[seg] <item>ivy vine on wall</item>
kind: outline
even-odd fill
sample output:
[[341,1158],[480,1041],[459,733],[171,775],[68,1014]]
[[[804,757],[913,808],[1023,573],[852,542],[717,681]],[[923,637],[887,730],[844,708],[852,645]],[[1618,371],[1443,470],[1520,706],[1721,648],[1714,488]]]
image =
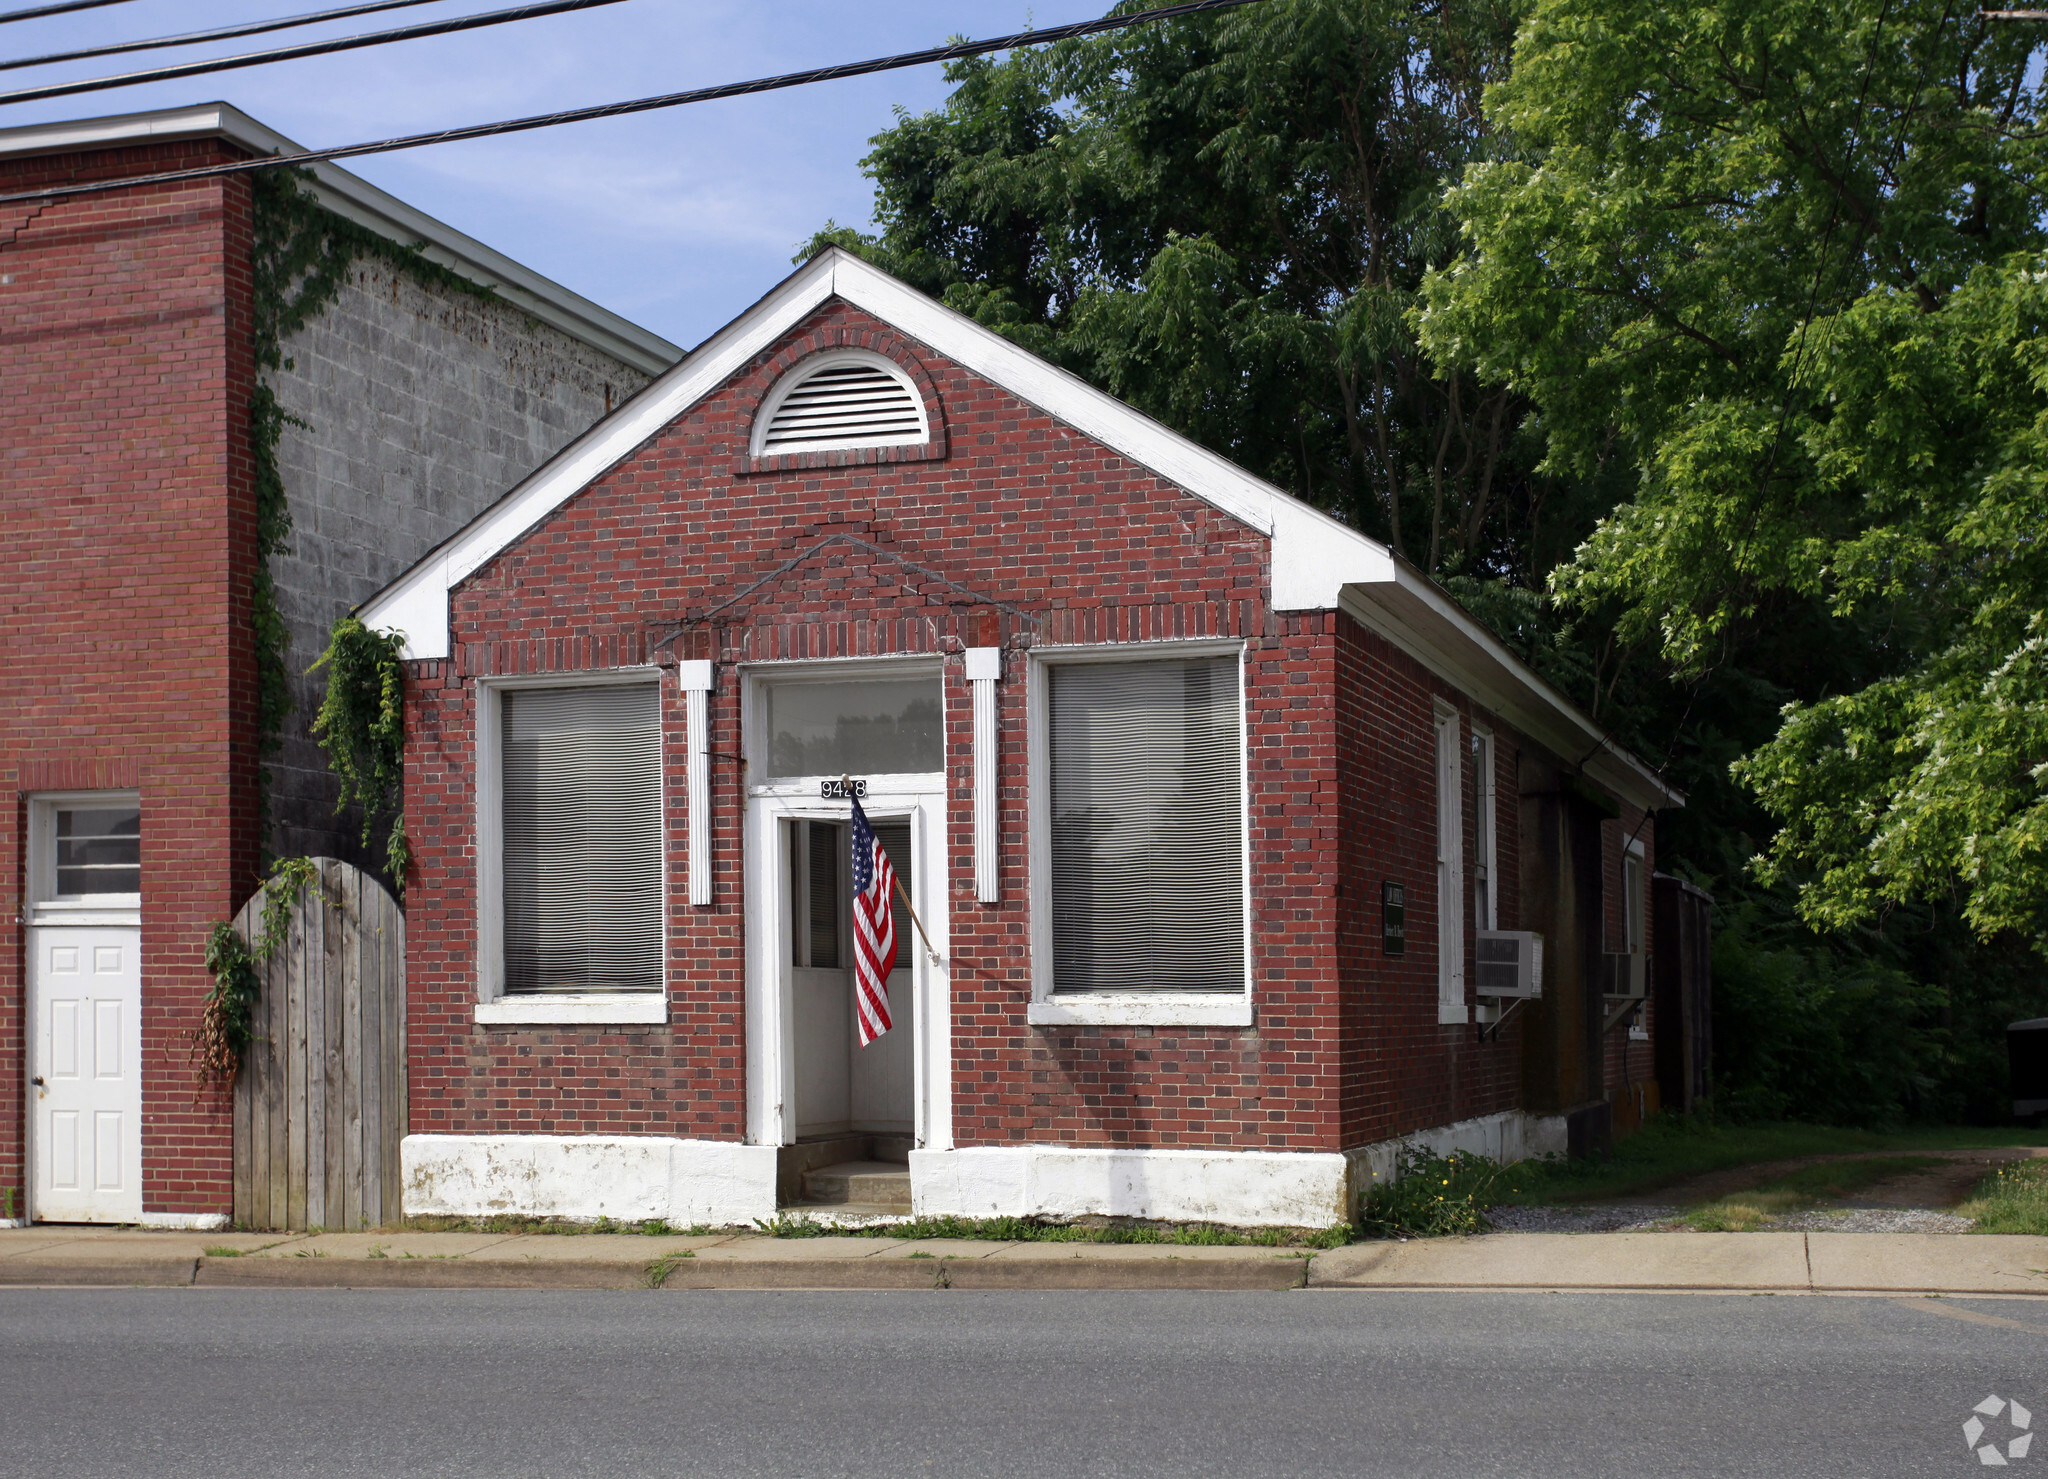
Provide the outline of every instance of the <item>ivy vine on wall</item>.
[[197,1069],[201,1092],[210,1085],[231,1089],[253,1040],[254,1010],[261,993],[260,967],[269,961],[287,934],[291,909],[303,891],[317,883],[317,866],[311,858],[294,858],[278,861],[262,888],[264,903],[256,939],[246,943],[230,922],[222,921],[214,925],[206,946],[205,963],[214,980],[191,1038],[191,1057]]
[[328,686],[312,728],[341,784],[338,811],[353,802],[362,806],[362,844],[369,846],[378,819],[390,816],[386,866],[402,901],[411,859],[404,825],[402,793],[405,736],[403,638],[396,632],[374,632],[352,615],[335,623],[328,648],[313,668],[327,670]]

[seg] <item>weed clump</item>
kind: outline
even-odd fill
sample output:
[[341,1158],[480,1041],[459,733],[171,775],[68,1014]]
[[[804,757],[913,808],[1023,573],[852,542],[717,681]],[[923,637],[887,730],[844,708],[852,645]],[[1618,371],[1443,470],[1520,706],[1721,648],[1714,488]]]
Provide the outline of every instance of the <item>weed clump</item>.
[[1367,1189],[1360,1200],[1358,1233],[1367,1238],[1394,1238],[1460,1236],[1487,1231],[1486,1212],[1505,1167],[1482,1155],[1458,1152],[1445,1156],[1424,1148],[1410,1147],[1401,1150],[1393,1177]]
[[1975,1233],[2048,1235],[2048,1160],[2032,1159],[2003,1167],[1977,1185],[1970,1198],[1954,1209],[1956,1215],[1975,1219]]

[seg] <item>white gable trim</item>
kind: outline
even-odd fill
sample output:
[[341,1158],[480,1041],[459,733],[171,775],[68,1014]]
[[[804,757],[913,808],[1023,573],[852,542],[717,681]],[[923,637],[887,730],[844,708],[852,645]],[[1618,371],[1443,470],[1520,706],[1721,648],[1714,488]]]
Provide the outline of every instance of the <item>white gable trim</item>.
[[[367,626],[404,632],[409,659],[448,657],[450,590],[687,411],[828,299],[838,296],[1271,538],[1271,603],[1278,611],[1347,609],[1448,680],[1571,760],[1586,751],[1621,756],[1601,731],[1498,644],[1481,626],[1387,548],[841,249],[820,253],[684,360],[570,445],[486,512],[360,609]],[[1611,768],[1622,795],[1641,806],[1665,806],[1682,800],[1629,756]]]

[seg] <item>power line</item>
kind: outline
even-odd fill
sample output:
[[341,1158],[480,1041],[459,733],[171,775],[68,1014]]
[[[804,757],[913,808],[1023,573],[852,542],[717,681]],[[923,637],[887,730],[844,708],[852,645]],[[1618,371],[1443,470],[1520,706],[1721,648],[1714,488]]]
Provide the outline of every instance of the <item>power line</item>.
[[1147,22],[1244,7],[1264,0],[1188,0],[1181,4],[1014,34],[985,41],[967,41],[894,56],[620,102],[325,149],[298,151],[220,165],[103,180],[0,195],[0,204],[49,199],[155,184],[177,182],[396,151],[614,117],[876,73],[1119,30]]
[[[367,14],[439,2],[435,0],[372,0],[361,4],[277,19],[232,25],[208,30],[15,59],[0,60],[0,70],[9,70],[249,36]],[[116,0],[95,0],[95,3],[116,3]]]
[[307,43],[265,51],[171,65],[124,74],[0,92],[0,104],[36,101],[86,92],[212,73],[449,33],[613,4],[621,0],[545,0],[504,10]]
[[61,3],[54,3],[8,12],[0,13],[0,24],[33,19],[97,8],[118,3],[125,3],[125,0],[61,0]]

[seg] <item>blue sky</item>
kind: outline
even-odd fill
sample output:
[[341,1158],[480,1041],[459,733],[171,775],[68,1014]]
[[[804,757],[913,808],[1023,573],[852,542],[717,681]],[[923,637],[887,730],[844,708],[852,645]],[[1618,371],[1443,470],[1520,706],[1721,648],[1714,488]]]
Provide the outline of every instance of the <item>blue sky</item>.
[[[788,273],[794,249],[827,219],[869,225],[873,191],[858,162],[898,106],[915,112],[938,106],[946,92],[940,68],[928,67],[620,119],[350,161],[351,171],[682,346],[694,345]],[[1110,0],[893,0],[871,5],[822,0],[628,0],[615,6],[325,57],[0,108],[0,127],[224,99],[307,146],[335,144],[701,86],[933,46],[953,35],[988,36],[1101,15]],[[138,0],[76,15],[0,26],[0,55],[16,57],[321,9],[341,0]],[[228,43],[0,73],[0,87],[93,76],[498,8],[514,0],[458,0]]]

